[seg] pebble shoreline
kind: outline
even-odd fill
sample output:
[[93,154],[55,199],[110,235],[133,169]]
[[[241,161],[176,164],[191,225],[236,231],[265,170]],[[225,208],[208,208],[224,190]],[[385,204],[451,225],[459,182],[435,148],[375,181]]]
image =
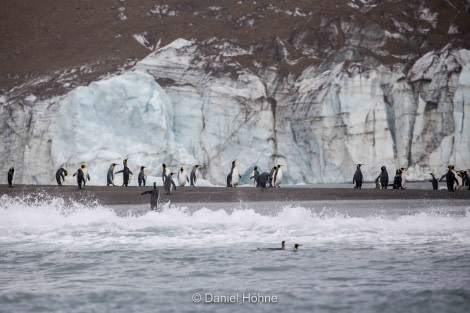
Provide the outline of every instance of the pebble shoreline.
[[[171,195],[166,195],[162,186],[158,187],[160,192],[159,202],[183,203],[222,202],[298,201],[345,200],[355,200],[422,199],[461,200],[470,199],[470,190],[460,190],[453,192],[442,190],[411,189],[397,190],[392,189],[382,190],[373,189],[335,188],[316,187],[313,185],[300,187],[292,186],[286,186],[282,188],[271,188],[264,190],[252,187],[229,188],[225,187],[180,187]],[[76,186],[38,185],[16,185],[12,187],[5,185],[0,185],[0,196],[7,195],[11,197],[31,198],[36,199],[43,197],[56,197],[86,203],[94,200],[103,205],[111,205],[140,204],[149,203],[150,199],[149,194],[141,196],[142,192],[153,188],[153,186],[140,187],[134,186],[125,187],[87,186],[80,191]]]

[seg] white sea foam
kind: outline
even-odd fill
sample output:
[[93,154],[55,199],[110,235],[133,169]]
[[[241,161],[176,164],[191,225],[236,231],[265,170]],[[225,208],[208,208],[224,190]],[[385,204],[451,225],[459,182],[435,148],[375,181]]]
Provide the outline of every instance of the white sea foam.
[[[444,207],[432,210],[426,209],[402,210],[398,212],[387,211],[382,209],[365,211],[361,209],[326,208],[313,202],[309,205],[279,204],[279,209],[266,212],[262,212],[248,204],[235,204],[229,209],[211,209],[204,207],[192,210],[185,206],[163,204],[161,212],[143,212],[130,208],[127,214],[119,214],[114,209],[96,204],[84,205],[58,198],[39,199],[25,198],[11,198],[3,195],[0,199],[0,244],[15,243],[24,248],[35,248],[39,246],[68,248],[101,249],[108,247],[131,247],[135,249],[160,249],[187,246],[221,246],[233,244],[252,244],[256,246],[273,245],[277,246],[281,240],[286,240],[290,244],[296,242],[312,247],[345,243],[354,244],[415,244],[446,241],[470,244],[470,216],[468,208],[463,207],[458,215],[454,211],[450,212]],[[363,214],[357,214],[357,210],[362,210]]]

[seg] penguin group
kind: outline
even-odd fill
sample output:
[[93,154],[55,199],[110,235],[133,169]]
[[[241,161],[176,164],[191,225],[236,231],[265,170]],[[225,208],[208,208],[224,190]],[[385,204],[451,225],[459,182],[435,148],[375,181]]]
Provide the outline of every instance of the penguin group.
[[[430,181],[433,190],[438,190],[439,186],[437,185],[442,181],[446,181],[448,191],[454,191],[460,189],[466,189],[470,190],[470,178],[468,174],[468,170],[462,170],[456,171],[453,165],[449,165],[448,170],[439,180],[434,173],[430,173],[431,177]],[[379,174],[375,180],[375,189],[386,189],[391,186],[394,189],[406,189],[405,185],[406,183],[406,173],[407,169],[402,167],[397,169],[393,178],[393,182],[389,185],[389,176],[386,167],[382,166]],[[356,164],[356,170],[353,177],[353,184],[355,189],[362,189],[363,175],[360,167],[365,164]]]
[[[177,173],[171,171],[168,165],[162,163],[162,181],[166,194],[170,196],[177,186],[173,180],[173,176],[177,174],[178,187],[182,187],[189,183],[190,187],[195,187],[200,171],[201,165],[197,164],[192,167],[190,173],[181,165]],[[431,177],[430,181],[433,190],[439,189],[439,182],[445,181],[447,186],[447,190],[452,191],[463,189],[470,190],[470,178],[467,170],[456,170],[454,165],[448,165],[448,171],[438,179],[435,173],[430,173]],[[258,166],[254,166],[250,178],[254,187],[262,189],[275,188],[280,188],[283,177],[283,165],[277,164],[271,168],[269,172],[260,172]],[[379,174],[375,180],[375,189],[387,189],[391,187],[394,189],[406,189],[406,173],[407,169],[402,167],[397,169],[391,183],[389,181],[389,177],[386,166],[381,166]],[[128,164],[128,158],[123,160],[123,169],[114,172],[118,163],[111,163],[107,172],[106,182],[106,186],[115,186],[114,179],[116,174],[122,173],[123,177],[123,181],[122,186],[126,187],[130,185],[132,172]],[[242,177],[236,159],[231,162],[230,172],[226,175],[226,187],[237,187]],[[88,168],[86,164],[82,164],[73,175],[76,179],[78,189],[83,189],[90,180],[90,176],[88,173]],[[353,179],[353,184],[355,189],[362,189],[363,179],[362,168],[365,164],[357,164]],[[59,187],[63,185],[68,172],[62,165],[55,173],[56,182]],[[140,166],[140,170],[138,176],[138,185],[145,187],[147,179],[146,166]],[[9,187],[13,187],[15,168],[11,167],[8,172],[7,179]]]
[[253,179],[253,183],[255,187],[263,189],[271,188],[275,187],[279,188],[283,177],[282,165],[278,164],[271,169],[270,173],[264,172],[260,174],[256,165],[252,171],[252,175],[249,179]]
[[[452,192],[457,190],[464,189],[470,190],[470,178],[467,170],[462,170],[456,171],[454,165],[448,165],[448,171],[438,180],[439,182],[445,180],[447,186],[447,190]],[[434,184],[438,185],[437,184],[437,179],[434,174],[435,173],[430,173],[432,177],[433,188],[434,190]]]

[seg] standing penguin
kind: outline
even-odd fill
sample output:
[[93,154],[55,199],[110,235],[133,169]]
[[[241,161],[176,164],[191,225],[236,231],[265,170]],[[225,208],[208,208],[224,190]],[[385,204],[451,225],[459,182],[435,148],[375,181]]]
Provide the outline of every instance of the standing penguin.
[[77,179],[78,189],[82,189],[82,184],[85,185],[85,176],[82,168],[83,166],[82,164],[82,167],[77,170],[78,171],[73,174],[73,177],[77,176]]
[[361,189],[362,187],[363,177],[362,172],[360,168],[363,164],[357,164],[357,168],[354,175],[353,180],[353,185],[355,182],[355,189]]
[[189,182],[188,174],[187,173],[183,167],[181,166],[180,170],[178,171],[177,180],[178,178],[178,183],[180,187],[184,186],[186,182]]
[[271,170],[269,174],[269,186],[267,187],[273,187],[273,183],[274,175],[277,170],[277,166],[274,166]]
[[380,172],[378,179],[379,177],[381,189],[387,189],[388,184],[389,182],[389,178],[388,173],[385,166],[382,166],[381,169],[381,174]]
[[458,186],[458,182],[454,171],[454,167],[453,165],[449,165],[448,167],[448,171],[445,176],[446,177],[447,189],[450,191],[455,191],[455,187],[454,184],[457,184]]
[[252,177],[251,175],[250,179],[253,179],[253,183],[256,188],[258,185],[258,180],[259,174],[257,166],[255,166],[252,172]]
[[156,211],[158,207],[159,193],[159,191],[156,185],[156,182],[154,182],[152,190],[149,190],[141,193],[141,195],[150,194],[151,194],[150,204],[151,206],[151,210],[155,210]]
[[112,163],[109,168],[108,170],[107,177],[107,186],[111,186],[109,185],[115,186],[114,183],[114,169],[117,164],[116,163]]
[[227,187],[237,187],[239,180],[240,177],[241,179],[241,174],[240,176],[239,171],[236,165],[236,160],[234,160],[233,162],[232,160],[232,165],[231,170],[227,177]]
[[266,189],[269,187],[270,175],[270,174],[266,172],[262,172],[257,178],[257,183],[256,187],[263,188],[261,189]]
[[13,187],[14,175],[14,167],[11,167],[8,172],[7,177],[7,179],[9,187]]
[[406,170],[408,169],[404,168],[400,168],[402,182],[401,185],[401,189],[405,189],[406,177]]
[[124,159],[123,162],[124,169],[117,172],[114,174],[123,173],[123,186],[128,187],[130,176],[130,175],[134,175],[133,174],[130,170],[127,163],[127,159]]
[[190,186],[193,187],[195,186],[197,179],[197,178],[199,171],[199,166],[201,165],[195,165],[192,170],[190,176]]
[[144,169],[145,169],[145,166],[141,166],[140,171],[138,177],[138,182],[139,186],[145,186],[146,184],[147,175]]
[[273,186],[276,187],[280,188],[280,184],[282,180],[283,176],[283,171],[282,173],[281,165],[278,164],[276,169],[273,175]]
[[432,182],[432,186],[433,190],[438,190],[438,182],[437,178],[436,178],[434,173],[430,173],[430,174],[432,177],[432,179],[430,181]]
[[172,177],[174,174],[175,173],[171,172],[165,177],[164,186],[165,190],[167,195],[171,195],[172,190],[176,190],[176,186],[172,178]]
[[465,188],[466,186],[469,191],[470,189],[470,176],[468,174],[468,170],[461,170],[462,182],[462,184]]
[[393,185],[393,189],[402,189],[402,174],[401,169],[397,169],[396,172],[396,176],[395,174]]
[[81,189],[82,189],[82,183],[84,188],[86,184],[86,180],[90,181],[90,177],[88,173],[88,169],[86,165],[84,163],[73,175],[73,177],[77,176],[77,180],[78,188]]
[[168,166],[164,163],[162,165],[163,169],[162,174],[162,179],[163,183],[165,182],[165,178],[170,174],[170,170]]
[[69,175],[68,174],[68,173],[65,169],[61,167],[61,168],[57,170],[56,175],[55,173],[56,180],[59,186],[62,186],[62,182],[66,181],[65,180],[65,176]]

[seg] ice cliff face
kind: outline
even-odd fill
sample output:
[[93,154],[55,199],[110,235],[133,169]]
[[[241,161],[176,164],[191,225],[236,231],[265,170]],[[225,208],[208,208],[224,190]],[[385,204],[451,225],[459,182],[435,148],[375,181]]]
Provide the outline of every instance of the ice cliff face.
[[[3,162],[3,169],[17,163],[20,180],[25,183],[52,183],[55,170],[63,165],[73,172],[83,162],[88,164],[93,184],[104,185],[108,164],[127,158],[135,175],[141,165],[148,166],[150,175],[159,176],[162,162],[169,164],[176,170],[181,165],[204,164],[204,178],[215,184],[224,184],[232,160],[237,159],[244,181],[248,182],[252,167],[256,165],[264,171],[277,164],[285,165],[285,183],[302,183],[342,182],[351,180],[356,163],[364,163],[364,176],[371,181],[377,175],[381,166],[385,164],[391,173],[398,167],[409,167],[408,178],[426,178],[429,171],[442,172],[449,163],[470,167],[470,51],[446,49],[428,53],[415,62],[407,74],[398,66],[392,67],[381,65],[373,67],[347,59],[333,64],[326,70],[318,66],[307,67],[298,78],[283,77],[272,68],[263,69],[260,76],[232,63],[233,73],[215,76],[200,69],[206,65],[197,62],[201,55],[197,43],[180,39],[143,59],[130,71],[77,88],[64,96],[46,101],[37,101],[32,95],[23,101],[36,103],[31,107],[2,105],[4,117],[3,155],[11,156]],[[220,54],[249,53],[228,43],[220,50]]]
[[[241,1],[231,7],[211,6],[204,8],[183,5],[153,6],[146,15],[159,20],[181,17],[189,25],[220,25],[202,39],[199,33],[190,40],[180,38],[161,48],[157,31],[134,33],[133,40],[153,51],[130,69],[108,75],[86,85],[76,87],[76,74],[86,78],[87,67],[46,77],[39,77],[0,95],[3,135],[0,139],[0,169],[5,173],[14,165],[17,183],[53,184],[55,171],[62,165],[72,173],[84,162],[88,165],[92,184],[105,186],[108,167],[113,162],[118,163],[116,171],[122,168],[122,159],[129,158],[129,166],[136,176],[140,166],[146,166],[151,180],[161,185],[161,163],[169,164],[174,172],[181,166],[204,165],[201,171],[203,178],[214,184],[224,185],[232,160],[237,159],[243,183],[247,183],[254,165],[266,172],[277,163],[284,165],[284,183],[320,183],[351,182],[357,163],[362,163],[365,180],[374,180],[384,164],[392,178],[396,168],[408,167],[408,179],[426,179],[431,171],[443,175],[448,164],[455,164],[457,169],[470,169],[470,51],[468,45],[457,44],[466,13],[462,12],[462,5],[445,1],[453,10],[434,11],[441,7],[432,1],[352,1],[333,4],[322,0],[314,10],[308,1],[295,1],[300,7],[284,8],[295,2],[272,4],[267,1]],[[275,20],[292,26],[287,34],[271,35],[259,40],[252,34],[270,32]],[[55,84],[68,91],[56,96],[44,96]],[[452,38],[449,45],[436,44],[446,37]],[[119,21],[132,20],[131,14],[124,19],[120,14]],[[68,177],[66,183],[73,184],[74,180]]]

